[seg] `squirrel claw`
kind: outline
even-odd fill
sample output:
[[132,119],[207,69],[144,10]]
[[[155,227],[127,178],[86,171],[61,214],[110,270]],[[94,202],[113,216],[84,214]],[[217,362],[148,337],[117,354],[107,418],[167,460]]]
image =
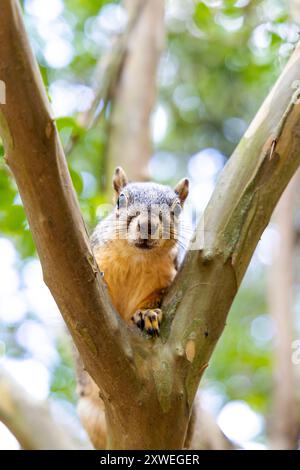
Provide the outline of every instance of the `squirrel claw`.
[[155,336],[159,336],[159,332],[162,316],[162,311],[159,309],[140,309],[131,318],[134,324],[135,323],[137,327],[143,331],[146,331],[149,335],[153,337]]

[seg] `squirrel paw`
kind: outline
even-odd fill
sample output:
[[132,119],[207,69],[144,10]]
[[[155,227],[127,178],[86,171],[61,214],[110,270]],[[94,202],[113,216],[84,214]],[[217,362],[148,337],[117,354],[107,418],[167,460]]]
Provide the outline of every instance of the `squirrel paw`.
[[161,322],[162,316],[162,311],[159,309],[139,309],[131,318],[135,325],[143,331],[145,330],[149,335],[154,336],[159,336],[159,330]]

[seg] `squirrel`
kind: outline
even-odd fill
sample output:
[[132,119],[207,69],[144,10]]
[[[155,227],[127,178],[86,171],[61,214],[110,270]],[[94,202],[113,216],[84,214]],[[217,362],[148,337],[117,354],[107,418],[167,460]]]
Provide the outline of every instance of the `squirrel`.
[[[97,225],[91,237],[91,244],[95,258],[108,290],[113,306],[126,323],[133,324],[152,337],[159,336],[162,318],[161,303],[165,291],[173,281],[178,269],[178,242],[181,211],[189,191],[189,179],[183,178],[173,189],[164,185],[148,182],[129,182],[123,168],[117,167],[113,177],[116,204],[112,212]],[[78,389],[80,397],[78,404],[78,412],[82,422],[88,433],[96,449],[105,448],[106,436],[104,405],[99,396],[98,387],[77,360]]]
[[109,216],[98,224],[91,238],[91,242],[94,255],[107,287],[113,304],[116,310],[127,323],[133,322],[137,327],[153,336],[159,335],[159,329],[162,318],[160,306],[164,292],[171,284],[177,272],[178,262],[178,237],[180,214],[189,190],[189,181],[185,178],[180,181],[173,190],[167,186],[149,182],[137,183],[129,183],[123,168],[119,167],[114,171],[113,184],[116,197],[116,207]]

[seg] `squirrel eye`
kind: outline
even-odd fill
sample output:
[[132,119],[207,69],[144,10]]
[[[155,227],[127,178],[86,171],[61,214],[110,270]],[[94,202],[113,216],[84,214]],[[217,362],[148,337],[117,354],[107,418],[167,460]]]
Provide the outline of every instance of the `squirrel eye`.
[[121,193],[118,199],[117,204],[118,209],[123,208],[125,208],[126,207],[127,199],[125,195],[125,194]]

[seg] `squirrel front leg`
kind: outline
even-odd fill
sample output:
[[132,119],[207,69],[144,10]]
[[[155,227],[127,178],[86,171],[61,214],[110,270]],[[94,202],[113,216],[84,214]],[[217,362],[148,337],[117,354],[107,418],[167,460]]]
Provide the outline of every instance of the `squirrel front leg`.
[[159,336],[159,332],[162,319],[162,312],[160,308],[163,297],[164,291],[160,290],[153,293],[140,303],[133,315],[131,319],[136,326],[143,331],[146,331],[149,335],[154,336]]

